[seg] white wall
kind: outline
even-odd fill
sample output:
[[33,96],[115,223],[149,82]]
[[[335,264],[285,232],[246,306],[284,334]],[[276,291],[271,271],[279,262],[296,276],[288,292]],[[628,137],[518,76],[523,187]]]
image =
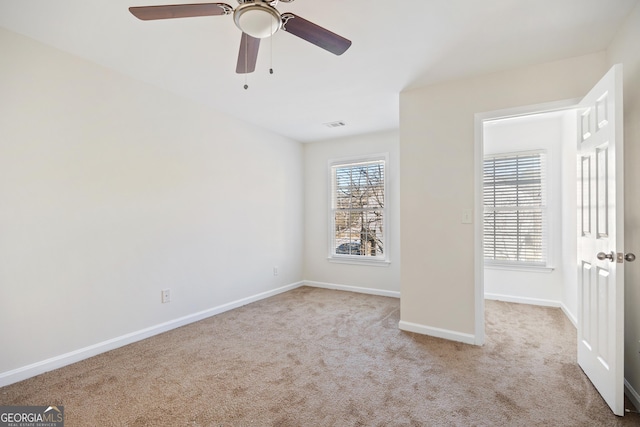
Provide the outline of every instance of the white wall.
[[574,98],[583,96],[607,70],[606,56],[604,52],[595,54],[411,90],[400,93],[401,238],[401,323],[413,326],[414,330],[469,342],[475,341],[474,226],[461,222],[462,212],[474,207],[474,115],[480,113]]
[[561,300],[563,310],[577,327],[577,321],[578,275],[579,267],[577,263],[577,238],[578,234],[577,215],[577,159],[577,125],[577,113],[574,109],[573,113],[564,116],[564,134],[563,139],[570,142],[562,145],[562,178],[560,183],[562,214],[561,232],[562,240],[562,253],[559,259],[563,275],[562,282],[562,296]]
[[[640,3],[630,15],[607,52],[610,65],[623,63],[624,85],[624,131],[625,227],[625,251],[640,255],[640,170],[638,166],[640,162],[640,51],[637,44],[640,39]],[[629,389],[633,390],[631,394],[637,408],[640,408],[640,261],[625,264],[625,378]]]
[[[547,184],[548,264],[554,270],[528,270],[508,269],[485,265],[484,280],[485,295],[489,298],[537,304],[562,305],[563,295],[564,265],[563,258],[572,256],[563,249],[563,188],[561,184],[563,176],[563,165],[575,163],[575,155],[563,158],[565,152],[563,145],[575,146],[575,138],[566,138],[567,131],[565,127],[569,122],[564,117],[569,116],[574,117],[571,129],[575,132],[575,111],[560,111],[488,121],[484,124],[483,146],[485,155],[491,155],[521,151],[542,150],[546,151]],[[570,213],[575,217],[575,203]]]
[[[303,149],[299,143],[262,130],[0,28],[0,301],[0,375],[168,322],[301,281],[303,233]],[[172,302],[160,304],[160,290],[171,288]],[[277,264],[279,276],[272,275]]]
[[[391,131],[305,144],[304,148],[305,166],[305,221],[304,276],[307,281],[319,286],[334,285],[341,287],[353,287],[361,290],[372,291],[387,295],[397,295],[400,289],[400,266],[399,165],[399,139],[397,131]],[[386,266],[373,266],[335,263],[328,260],[329,188],[328,161],[335,159],[381,153],[389,153],[389,164],[387,165],[388,191],[386,199],[388,206],[387,248],[389,255],[390,264]]]

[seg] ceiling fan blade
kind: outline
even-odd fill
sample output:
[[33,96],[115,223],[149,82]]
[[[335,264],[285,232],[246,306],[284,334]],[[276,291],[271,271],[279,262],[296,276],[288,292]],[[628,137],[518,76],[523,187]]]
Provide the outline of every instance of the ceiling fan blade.
[[317,25],[311,22],[291,13],[283,13],[282,18],[283,24],[282,29],[334,54],[339,55],[343,54],[353,43],[349,40]]
[[245,33],[242,33],[237,65],[236,72],[239,74],[252,73],[255,69],[258,53],[260,43],[260,39],[252,37]]
[[223,3],[203,3],[199,4],[166,5],[152,6],[129,7],[129,10],[134,16],[142,20],[152,20],[191,17],[224,15],[232,13],[233,9],[230,5]]

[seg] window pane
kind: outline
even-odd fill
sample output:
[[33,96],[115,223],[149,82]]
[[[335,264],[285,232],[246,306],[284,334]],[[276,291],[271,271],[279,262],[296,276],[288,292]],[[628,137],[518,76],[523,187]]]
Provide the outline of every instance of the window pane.
[[484,212],[484,251],[485,259],[509,261],[531,262],[535,263],[544,262],[543,229],[542,211],[519,211],[501,212]]
[[384,254],[383,227],[383,210],[354,210],[350,211],[335,211],[335,242],[336,246],[335,250],[337,254],[350,254],[368,256],[379,256]]
[[531,155],[492,158],[484,160],[484,202],[485,206],[540,206],[543,202],[543,175],[541,154]]
[[485,260],[534,263],[546,263],[545,233],[546,215],[544,187],[544,152],[515,155],[507,155],[485,158],[484,167],[484,254]]
[[384,160],[376,161],[355,163],[333,166],[333,202],[334,242],[333,253],[341,255],[355,255],[373,257],[383,256],[384,252],[384,176]]

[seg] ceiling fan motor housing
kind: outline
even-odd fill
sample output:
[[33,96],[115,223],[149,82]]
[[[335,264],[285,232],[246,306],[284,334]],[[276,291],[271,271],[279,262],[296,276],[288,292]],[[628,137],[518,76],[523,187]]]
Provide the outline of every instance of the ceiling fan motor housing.
[[282,25],[282,20],[280,14],[274,6],[268,1],[257,0],[252,2],[244,2],[237,7],[234,12],[234,22],[239,29],[250,36],[256,38],[264,38],[272,36]]

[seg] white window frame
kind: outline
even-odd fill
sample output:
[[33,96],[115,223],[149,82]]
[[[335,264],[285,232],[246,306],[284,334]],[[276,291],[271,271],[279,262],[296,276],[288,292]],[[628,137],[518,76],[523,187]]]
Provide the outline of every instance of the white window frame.
[[[389,213],[388,200],[389,200],[388,193],[389,168],[388,153],[376,154],[336,159],[329,160],[328,165],[328,225],[328,240],[329,244],[328,251],[328,259],[332,262],[352,264],[359,264],[377,266],[385,266],[389,265],[389,238],[388,217]],[[378,256],[340,254],[335,252],[339,242],[336,241],[335,225],[336,201],[335,195],[336,187],[335,169],[341,166],[355,165],[361,163],[367,163],[370,162],[380,162],[384,165],[383,180],[384,202],[382,209],[382,239],[383,254]]]
[[[549,244],[550,240],[549,231],[549,212],[548,203],[549,197],[547,185],[549,176],[548,159],[548,153],[544,149],[537,150],[498,153],[486,155],[483,160],[483,170],[486,159],[503,158],[519,156],[541,155],[541,192],[542,190],[541,203],[539,206],[528,206],[520,208],[511,207],[499,208],[488,207],[483,204],[483,221],[484,219],[484,214],[490,211],[538,211],[542,213],[541,226],[541,234],[542,244],[541,253],[542,261],[538,262],[531,262],[516,260],[498,260],[485,258],[485,247],[482,254],[485,266],[490,268],[507,269],[537,270],[546,271],[550,270],[550,255]],[[486,246],[486,236],[487,228],[485,225],[483,240]],[[486,190],[483,182],[483,194]]]

